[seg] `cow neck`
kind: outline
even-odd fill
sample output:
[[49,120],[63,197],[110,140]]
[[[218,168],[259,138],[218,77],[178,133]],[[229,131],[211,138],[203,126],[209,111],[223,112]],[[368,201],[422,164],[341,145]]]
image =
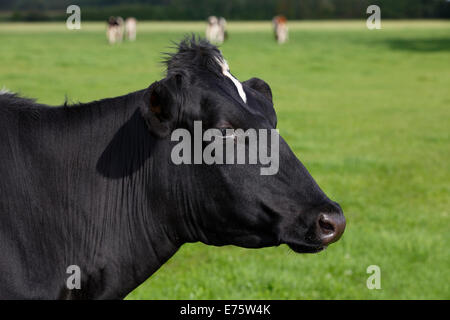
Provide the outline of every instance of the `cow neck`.
[[[139,112],[139,105],[144,91],[139,91],[122,97],[98,101],[85,106],[92,109],[90,113],[99,114],[105,123],[95,118],[95,130],[100,133],[90,138],[99,140],[100,156],[96,161],[94,188],[90,190],[92,195],[88,203],[83,204],[83,208],[88,208],[92,210],[86,221],[75,224],[80,228],[72,233],[81,235],[82,241],[72,243],[71,256],[68,261],[86,261],[85,271],[89,265],[88,275],[85,279],[89,298],[121,298],[143,282],[164,264],[178,249],[181,244],[180,238],[171,226],[171,209],[168,205],[167,188],[169,177],[164,165],[160,160],[165,145],[151,136]],[[109,137],[107,144],[102,144],[105,135]]]

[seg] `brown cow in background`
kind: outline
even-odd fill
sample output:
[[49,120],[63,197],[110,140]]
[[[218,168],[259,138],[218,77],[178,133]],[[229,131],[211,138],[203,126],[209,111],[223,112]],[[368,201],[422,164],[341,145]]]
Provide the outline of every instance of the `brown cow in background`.
[[275,38],[279,44],[281,44],[285,43],[288,39],[288,32],[287,21],[286,17],[282,16],[283,15],[279,15],[274,17],[272,21],[273,23],[274,32]]

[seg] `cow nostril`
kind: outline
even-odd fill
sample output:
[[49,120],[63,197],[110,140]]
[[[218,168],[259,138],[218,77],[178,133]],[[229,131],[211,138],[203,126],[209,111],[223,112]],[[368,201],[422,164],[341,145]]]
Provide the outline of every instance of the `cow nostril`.
[[336,241],[339,240],[345,229],[346,222],[344,216],[340,213],[335,213],[327,214],[329,213],[324,213],[319,216],[318,223],[318,231],[317,229],[319,239],[321,240],[323,245],[327,245]]
[[327,234],[331,233],[335,231],[335,228],[332,223],[329,222],[323,219],[322,215],[321,218],[319,220],[319,225],[323,232]]

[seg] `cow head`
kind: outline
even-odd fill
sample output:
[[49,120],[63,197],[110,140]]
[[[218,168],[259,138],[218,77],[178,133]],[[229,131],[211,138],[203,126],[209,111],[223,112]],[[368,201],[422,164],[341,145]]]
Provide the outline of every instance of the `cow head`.
[[[267,153],[279,151],[278,166],[275,174],[261,175],[263,164],[236,164],[194,164],[194,160],[189,164],[169,164],[174,186],[168,186],[165,194],[171,194],[167,200],[172,201],[183,214],[182,219],[188,231],[190,241],[199,241],[215,245],[234,245],[251,248],[288,244],[295,252],[317,252],[339,239],[345,229],[345,219],[339,205],[328,198],[282,138],[278,136],[278,150],[267,143]],[[230,74],[228,67],[219,50],[208,42],[194,39],[181,42],[178,52],[169,56],[167,76],[162,80],[154,83],[146,91],[142,113],[152,134],[171,147],[166,149],[166,156],[170,163],[172,149],[178,144],[170,138],[176,129],[183,129],[191,134],[190,147],[195,148],[195,122],[201,120],[203,134],[207,129],[216,128],[216,138],[234,142],[237,137],[227,133],[232,129],[272,131],[278,125],[273,105],[271,89],[263,80],[256,78],[241,83]],[[202,141],[201,148],[207,147],[208,143]],[[250,139],[244,139],[244,144],[251,143]],[[187,157],[194,159],[194,151]],[[246,151],[252,146],[245,145]]]

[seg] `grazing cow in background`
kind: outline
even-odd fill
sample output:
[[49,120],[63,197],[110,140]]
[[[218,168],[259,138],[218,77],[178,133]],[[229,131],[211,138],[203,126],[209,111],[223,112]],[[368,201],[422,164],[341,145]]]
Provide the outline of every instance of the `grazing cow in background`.
[[109,44],[114,44],[116,41],[116,29],[118,25],[116,20],[115,18],[111,16],[108,20],[107,23],[107,31],[106,33]]
[[224,17],[220,17],[218,21],[218,22],[220,29],[222,38],[222,42],[224,42],[228,37],[227,26],[227,22],[225,18]]
[[112,17],[112,16],[108,19],[107,34],[108,43],[113,44],[122,42],[123,38],[123,30],[124,26],[123,19],[120,17]]
[[217,44],[222,44],[224,41],[227,35],[226,26],[226,22],[225,18],[222,17],[218,18],[215,16],[212,16],[208,17],[208,22],[206,32],[206,38],[211,42]]
[[273,26],[275,38],[278,43],[281,44],[285,43],[288,39],[288,33],[287,20],[284,16],[280,15],[279,16],[275,16],[272,21],[273,22]]
[[117,39],[118,41],[116,42],[121,42],[123,41],[124,31],[125,26],[124,25],[124,19],[121,17],[119,15],[116,19],[118,26]]
[[[271,90],[267,83],[257,77],[241,82],[234,77],[220,51],[208,42],[194,38],[181,41],[177,52],[168,56],[166,76],[147,88],[119,97],[70,106],[51,107],[5,92],[0,97],[0,299],[108,299],[123,298],[158,269],[185,243],[199,241],[214,246],[233,245],[249,248],[258,248],[286,244],[297,253],[312,253],[320,251],[339,239],[345,229],[345,219],[339,205],[328,198],[282,138],[277,146],[279,157],[279,171],[273,175],[260,175],[261,164],[175,164],[170,156],[178,143],[173,138],[174,129],[182,128],[193,136],[197,135],[194,121],[202,121],[204,129],[215,128],[217,135],[215,139],[236,138],[225,129],[237,128],[275,131],[277,121]],[[73,270],[81,271],[79,289],[68,286]],[[244,141],[243,150],[251,147]]]
[[126,38],[130,41],[135,41],[136,37],[137,27],[137,22],[135,18],[131,17],[130,17],[125,20],[125,30]]

